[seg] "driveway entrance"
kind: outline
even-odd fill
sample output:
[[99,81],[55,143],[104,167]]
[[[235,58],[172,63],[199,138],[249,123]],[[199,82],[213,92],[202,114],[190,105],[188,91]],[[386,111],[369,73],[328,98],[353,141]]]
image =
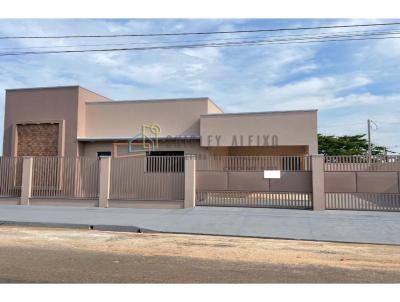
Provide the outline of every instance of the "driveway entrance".
[[[311,160],[309,156],[216,156],[197,160],[197,165],[196,206],[263,207],[297,209],[310,209],[313,207],[312,198],[312,183]],[[264,174],[265,169],[266,171],[279,171],[279,178],[266,178]]]

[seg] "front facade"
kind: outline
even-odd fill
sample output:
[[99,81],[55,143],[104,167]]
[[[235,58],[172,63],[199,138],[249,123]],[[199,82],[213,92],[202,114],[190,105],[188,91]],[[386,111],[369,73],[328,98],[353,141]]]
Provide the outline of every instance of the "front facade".
[[317,156],[317,114],[316,110],[243,113],[225,113],[208,98],[150,100],[144,101],[115,101],[78,86],[6,90],[3,155],[0,159],[0,204],[168,208],[176,208],[200,206],[271,207],[321,210],[326,209],[343,209],[400,211],[400,159],[397,155],[367,158],[363,156]]
[[[3,156],[39,156],[86,157],[106,156],[121,157],[141,154],[164,155],[217,155],[232,156],[265,155],[306,155],[317,154],[317,110],[244,113],[224,113],[210,98],[200,98],[124,101],[115,101],[79,86],[60,87],[16,89],[6,90],[3,150]],[[149,128],[158,126],[156,137],[150,133],[148,138],[142,130],[144,126]],[[137,148],[144,142],[150,148]]]

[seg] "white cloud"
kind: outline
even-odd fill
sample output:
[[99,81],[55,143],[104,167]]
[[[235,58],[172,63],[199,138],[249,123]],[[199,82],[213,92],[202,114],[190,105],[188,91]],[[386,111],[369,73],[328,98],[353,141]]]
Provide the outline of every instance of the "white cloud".
[[323,109],[343,107],[349,107],[362,102],[367,104],[378,100],[368,94],[347,94],[344,98],[336,95],[357,88],[363,87],[373,82],[369,78],[363,75],[346,74],[338,77],[313,77],[283,85],[269,85],[262,88],[255,101],[254,98],[250,104],[245,100],[241,103],[235,105],[235,107],[243,106],[248,111],[255,111],[261,107],[267,107],[278,110],[303,109],[308,109],[312,108]]
[[374,51],[378,54],[386,57],[393,58],[400,58],[400,39],[390,39],[386,40],[383,40],[378,42],[374,47]]
[[216,48],[200,48],[198,49],[186,49],[182,50],[182,53],[188,56],[196,58],[210,62],[217,60],[221,57],[220,49]]
[[[400,93],[398,89],[400,57],[400,40],[384,40],[337,44],[296,44],[247,47],[211,48],[159,51],[147,51],[12,57],[0,57],[0,96],[4,101],[3,89],[8,88],[80,84],[114,99],[134,99],[209,96],[227,111],[257,111],[303,109],[314,108],[320,109],[323,116],[322,127],[326,130],[352,131],[355,127],[341,128],[334,123],[336,111],[344,109],[355,114],[342,122],[374,115],[381,107],[388,112],[379,114],[379,119],[396,120],[399,114],[398,106]],[[24,35],[112,33],[225,30],[257,27],[247,20],[49,20],[1,20],[0,35],[19,34]],[[1,47],[21,47],[78,44],[152,42],[151,38],[120,38],[92,40],[49,40],[45,42],[38,40],[3,41]],[[347,24],[367,23],[366,20],[312,20],[306,25]],[[385,132],[384,141],[400,139],[399,133]],[[209,38],[184,38],[184,40],[197,39],[216,39],[214,35]],[[305,21],[296,20],[296,25],[301,26]],[[226,39],[232,35],[223,35]]]

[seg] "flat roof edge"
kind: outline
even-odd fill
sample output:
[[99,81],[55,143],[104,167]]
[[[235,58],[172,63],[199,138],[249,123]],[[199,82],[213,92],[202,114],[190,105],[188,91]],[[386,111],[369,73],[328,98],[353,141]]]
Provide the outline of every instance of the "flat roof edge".
[[[5,91],[15,91],[32,90],[36,90],[51,89],[55,89],[72,88],[82,88],[84,87],[82,87],[78,85],[66,85],[68,86],[63,86],[39,87],[21,88],[17,88],[5,89]],[[84,88],[85,90],[89,90],[88,89]]]
[[150,99],[130,100],[112,100],[108,102],[91,102],[86,104],[108,104],[113,103],[111,104],[119,103],[117,104],[136,103],[144,103],[148,102],[150,103],[155,102],[153,103],[159,102],[163,102],[188,101],[206,101],[211,100],[207,97],[199,97],[195,98],[180,98],[160,99]]
[[297,110],[277,111],[270,111],[252,112],[248,112],[228,113],[221,113],[203,114],[199,116],[203,117],[216,117],[227,116],[254,115],[270,114],[289,113],[309,112],[316,112],[319,110],[317,109],[311,109],[307,110]]
[[4,89],[6,90],[4,91],[16,91],[33,90],[37,90],[54,89],[58,89],[73,88],[82,89],[97,95],[105,98],[111,101],[113,100],[109,98],[94,91],[79,85],[66,85],[64,86],[55,86],[37,87],[19,88]]

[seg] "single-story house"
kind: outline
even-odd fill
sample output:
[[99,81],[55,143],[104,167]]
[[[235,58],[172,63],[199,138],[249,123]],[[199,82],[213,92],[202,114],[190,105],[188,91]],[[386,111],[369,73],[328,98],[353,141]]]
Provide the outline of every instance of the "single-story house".
[[238,156],[259,155],[309,155],[318,153],[317,132],[317,110],[309,110],[262,112],[226,113],[208,97],[171,99],[115,101],[79,86],[12,89],[6,90],[4,122],[3,156],[61,156],[65,157],[126,156],[139,154],[164,155],[181,155],[185,154]]

